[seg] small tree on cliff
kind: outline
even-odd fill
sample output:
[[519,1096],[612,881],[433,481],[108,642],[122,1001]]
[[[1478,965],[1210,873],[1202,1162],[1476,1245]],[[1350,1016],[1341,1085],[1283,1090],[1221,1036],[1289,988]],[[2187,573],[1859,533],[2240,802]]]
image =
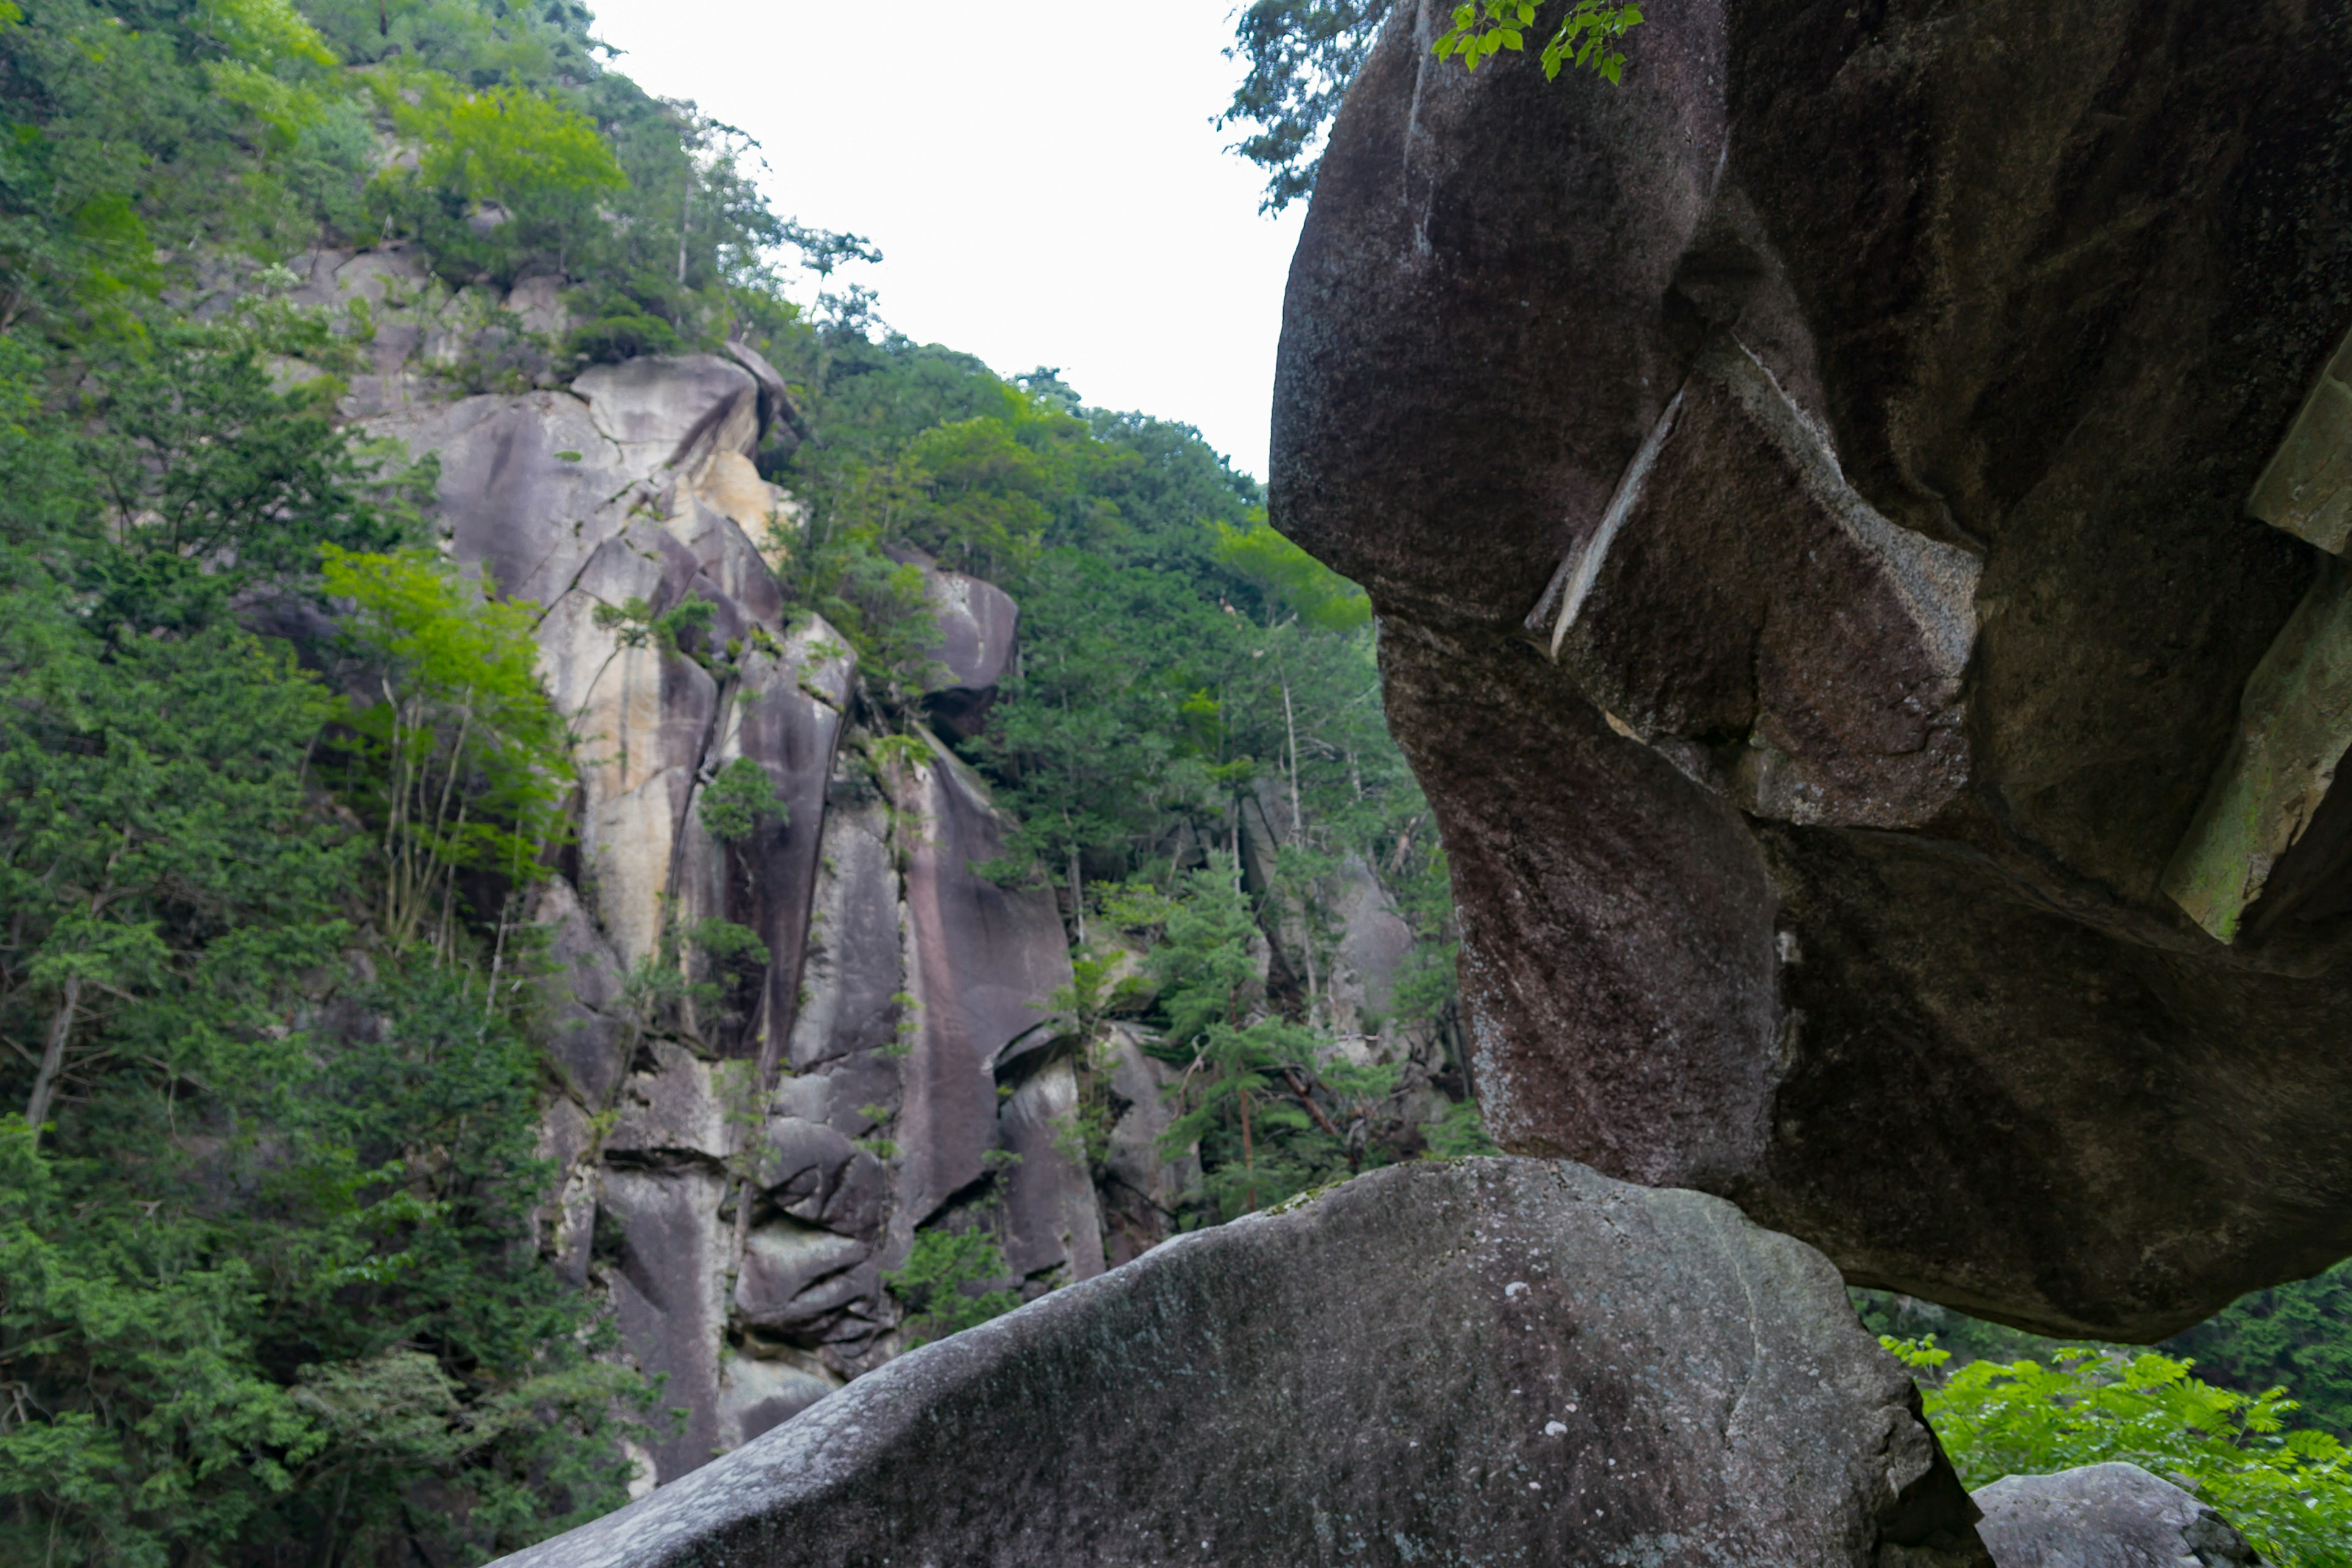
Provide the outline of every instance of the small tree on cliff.
[[1221,1218],[1250,1212],[1345,1171],[1344,1153],[1338,1133],[1307,1092],[1320,1039],[1312,1030],[1261,1011],[1260,982],[1253,947],[1257,935],[1255,920],[1229,860],[1218,860],[1187,877],[1181,894],[1165,907],[1165,942],[1150,958],[1166,1021],[1165,1052],[1186,1066],[1174,1091],[1180,1112],[1160,1142],[1163,1153],[1171,1157],[1199,1145],[1208,1198]]
[[[1396,0],[1258,0],[1241,14],[1230,57],[1244,59],[1250,68],[1217,126],[1256,126],[1255,132],[1229,148],[1267,170],[1270,177],[1260,210],[1273,213],[1312,193],[1319,165],[1322,138],[1392,9]],[[1637,4],[1609,5],[1594,0],[1476,0],[1454,7],[1450,27],[1433,46],[1440,58],[1456,58],[1472,69],[1499,52],[1519,52],[1549,19],[1552,31],[1539,49],[1547,78],[1555,80],[1563,69],[1588,69],[1615,83],[1626,61],[1616,42],[1645,18]]]

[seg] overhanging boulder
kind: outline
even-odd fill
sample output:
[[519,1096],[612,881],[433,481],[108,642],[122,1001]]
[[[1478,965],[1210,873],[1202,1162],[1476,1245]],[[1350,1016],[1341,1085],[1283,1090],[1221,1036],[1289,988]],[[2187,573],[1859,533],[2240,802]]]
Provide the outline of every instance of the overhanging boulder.
[[1462,979],[1480,1100],[1505,1147],[1717,1194],[1824,1250],[1849,1276],[2050,1333],[2148,1340],[2352,1252],[2352,786],[2333,788],[2352,729],[2352,595],[2330,556],[2352,538],[2341,178],[2352,136],[2340,108],[2352,14],[2336,5],[2249,15],[2219,62],[2179,0],[2090,0],[2033,9],[1917,3],[1673,7],[1631,34],[1622,87],[1506,53],[1472,74],[1431,54],[1451,4],[1401,5],[1339,117],[1292,273],[1276,397],[1270,504],[1276,525],[1370,591],[1380,616],[1390,719],[1444,829],[1463,924]]
[[1808,1247],[1748,1224],[1729,1204],[1695,1193],[1632,1187],[1571,1164],[1495,1159],[1390,1167],[1286,1210],[1173,1239],[1125,1267],[887,1364],[761,1438],[600,1521],[506,1560],[512,1568],[798,1568],[874,1563],[1051,1564],[1698,1563],[1760,1567],[1990,1568],[1964,1491],[1920,1419],[1909,1378],[1856,1323],[1833,1268]]

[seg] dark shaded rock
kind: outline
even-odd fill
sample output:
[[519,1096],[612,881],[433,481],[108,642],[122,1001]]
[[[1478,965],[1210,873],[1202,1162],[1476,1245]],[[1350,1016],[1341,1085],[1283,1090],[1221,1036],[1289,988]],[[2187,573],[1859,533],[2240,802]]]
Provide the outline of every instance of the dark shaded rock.
[[839,1387],[839,1377],[796,1359],[790,1361],[740,1354],[730,1358],[723,1373],[719,1422],[722,1445],[732,1449],[782,1423]]
[[958,573],[940,571],[925,563],[925,595],[940,634],[933,670],[924,683],[927,710],[938,724],[960,736],[976,736],[984,727],[1001,679],[1010,666],[1017,637],[1018,608],[1011,597],[994,584]]
[[1849,1276],[2048,1332],[2152,1339],[2352,1250],[2352,1066],[2335,1042],[2352,995],[2352,808],[2331,794],[2352,618],[2323,604],[2302,620],[2327,647],[2263,663],[2334,546],[2352,400],[2321,375],[2341,341],[2352,234],[2335,206],[2352,130],[2337,110],[2352,7],[2272,10],[2233,36],[2226,71],[2185,50],[2177,0],[2112,0],[2032,16],[1919,5],[1682,9],[1634,34],[1622,88],[1506,55],[1474,76],[1429,54],[1451,8],[1427,0],[1398,9],[1336,125],[1290,281],[1273,428],[1273,521],[1374,597],[1392,725],[1431,797],[1456,879],[1467,1033],[1487,1120],[1506,1146],[1718,1193],[1826,1251]]
[[821,618],[811,616],[795,627],[776,657],[747,652],[734,732],[720,746],[721,756],[743,755],[761,762],[786,810],[784,821],[765,826],[753,842],[738,849],[749,883],[751,921],[771,953],[761,1012],[754,1024],[762,1074],[771,1077],[785,1057],[799,1008],[825,826],[825,799],[834,768],[854,662],[840,637]]
[[747,343],[730,339],[724,346],[726,354],[751,375],[758,388],[758,406],[762,445],[776,444],[781,455],[789,456],[804,436],[802,416],[780,373],[761,355]]
[[1019,1080],[999,1111],[999,1133],[1003,1148],[1015,1158],[1003,1180],[1003,1255],[1012,1272],[1024,1279],[1047,1279],[1057,1285],[1093,1278],[1105,1270],[1100,1214],[1077,1123],[1078,1092],[1075,1070],[1066,1058],[1057,1058]]
[[755,1227],[749,1236],[736,1285],[735,1304],[740,1321],[753,1327],[793,1335],[803,1334],[855,1300],[878,1297],[880,1287],[869,1247],[849,1237],[781,1219]]
[[2044,1476],[2009,1476],[1972,1494],[1983,1515],[1978,1529],[1998,1568],[2251,1568],[2263,1561],[2232,1526],[2187,1491],[2131,1463],[2109,1462]]
[[586,911],[568,879],[553,877],[535,889],[530,918],[547,931],[546,973],[537,985],[547,1015],[546,1033],[553,1062],[573,1096],[593,1112],[608,1105],[625,1071],[626,1027],[615,1011],[621,1001],[624,978],[619,959]]
[[898,780],[899,832],[909,835],[904,873],[908,989],[915,1009],[911,1052],[901,1065],[902,1098],[896,1140],[903,1152],[893,1225],[908,1233],[988,1171],[987,1154],[998,1145],[995,1068],[1003,1050],[1047,1020],[1051,995],[1071,984],[1072,971],[1064,931],[1051,894],[1036,888],[1004,889],[972,872],[971,866],[1001,858],[1003,830],[978,780],[943,747],[933,744],[929,763],[903,770]]
[[[902,984],[898,876],[890,847],[886,804],[868,790],[864,797],[833,801],[822,816],[817,885],[802,973],[801,992],[789,1038],[788,1064],[798,1074],[893,1045],[897,1033]],[[834,1101],[851,1110],[866,1101],[835,1094]]]
[[717,1170],[695,1167],[649,1170],[609,1167],[602,1175],[599,1225],[618,1234],[617,1256],[609,1260],[605,1276],[622,1339],[642,1371],[665,1377],[660,1404],[688,1412],[683,1430],[673,1436],[665,1423],[650,1447],[657,1482],[668,1482],[708,1462],[718,1449],[720,1352],[726,1320],[724,1283],[730,1241],[717,1214],[727,1183]]
[[920,681],[927,710],[934,723],[961,736],[978,734],[995,699],[997,683],[1011,667],[1017,638],[1018,609],[1012,598],[993,584],[940,567],[930,554],[911,546],[894,544],[884,547],[893,560],[920,572],[927,609],[934,620],[938,639],[929,651],[929,664]]
[[1990,1568],[1964,1492],[1918,1416],[1909,1379],[1855,1323],[1834,1270],[1807,1247],[1748,1225],[1729,1205],[1692,1193],[1631,1188],[1571,1165],[1493,1160],[1390,1167],[1290,1210],[1179,1237],[1129,1266],[896,1361],[696,1476],[603,1521],[508,1559],[519,1568],[866,1563],[1663,1563]]

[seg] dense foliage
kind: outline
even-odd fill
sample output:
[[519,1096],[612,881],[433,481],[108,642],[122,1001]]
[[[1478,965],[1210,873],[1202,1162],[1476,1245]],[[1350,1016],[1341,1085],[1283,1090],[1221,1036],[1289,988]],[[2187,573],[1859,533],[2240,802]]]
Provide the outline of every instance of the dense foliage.
[[2275,1568],[2340,1568],[2352,1562],[2352,1452],[2334,1435],[2312,1428],[2287,1429],[2295,1404],[2276,1386],[2253,1394],[2216,1387],[2189,1375],[2191,1363],[2154,1352],[2129,1353],[2065,1346],[2042,1362],[1977,1360],[1947,1371],[1952,1355],[1929,1338],[1916,1341],[1885,1339],[1886,1347],[1924,1376],[1926,1415],[1967,1485],[1973,1489],[2011,1474],[2040,1474],[2115,1460],[2128,1461],[2189,1488],[2240,1528]]
[[[585,1304],[518,1247],[546,1174],[532,1152],[540,1066],[517,1011],[487,994],[445,879],[414,879],[405,905],[381,848],[388,840],[421,872],[469,853],[462,833],[410,847],[381,805],[436,750],[411,728],[405,757],[371,750],[366,715],[244,622],[316,610],[330,570],[404,573],[404,487],[373,476],[340,432],[270,386],[238,334],[173,327],[144,347],[85,356],[79,402],[65,405],[32,347],[0,344],[0,1037],[13,1050],[0,1077],[23,1110],[0,1134],[0,1561],[165,1563],[202,1542],[215,1552],[411,1534],[446,1549],[492,1551],[610,1506],[624,1480],[607,1430],[634,1397],[633,1380],[585,1354]],[[413,687],[417,616],[388,610],[343,655],[392,691]],[[491,846],[529,818],[496,787],[458,790]],[[439,604],[443,630],[499,631],[478,591]],[[483,732],[544,734],[544,703],[533,686]],[[325,759],[341,750],[346,810],[321,790]]]

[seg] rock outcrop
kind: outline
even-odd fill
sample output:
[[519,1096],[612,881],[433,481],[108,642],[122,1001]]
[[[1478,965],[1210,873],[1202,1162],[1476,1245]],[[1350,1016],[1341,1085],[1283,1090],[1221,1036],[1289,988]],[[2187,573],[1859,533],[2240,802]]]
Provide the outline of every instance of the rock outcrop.
[[506,1560],[514,1568],[635,1568],[944,1563],[1007,1564],[1663,1563],[1990,1568],[1966,1495],[1921,1421],[1909,1379],[1853,1321],[1834,1269],[1810,1247],[1755,1227],[1720,1199],[1622,1184],[1568,1163],[1489,1160],[1391,1167],[1281,1211],[1180,1237],[1118,1270],[898,1360],[762,1438],[617,1514]]
[[2352,417],[2339,355],[2352,235],[2337,213],[2352,126],[2339,111],[2352,16],[2340,4],[2251,13],[2217,56],[2171,0],[2114,0],[2035,11],[1917,4],[1675,9],[1633,33],[1622,88],[1507,53],[1474,75],[1430,53],[1451,6],[1420,0],[1395,13],[1335,126],[1290,281],[1275,413],[1273,521],[1373,595],[1392,726],[1433,803],[1454,867],[1477,1090],[1498,1139],[1644,1183],[1703,1187],[1823,1249],[1849,1278],[2053,1333],[2150,1339],[2352,1252],[2352,1068],[2339,1039],[2352,995],[2352,792],[2332,787],[2352,734],[2352,616],[2342,584]]
[[[564,1173],[544,1216],[543,1242],[567,1277],[609,1299],[625,1352],[688,1417],[646,1455],[647,1485],[682,1476],[897,1353],[899,1310],[883,1284],[921,1226],[945,1217],[994,1228],[1017,1287],[1034,1293],[1103,1268],[1102,1227],[1089,1173],[1053,1132],[1071,1080],[1050,1000],[1072,977],[1065,934],[1050,894],[1000,889],[970,868],[1000,855],[1003,828],[981,783],[935,742],[878,747],[859,727],[855,657],[820,617],[787,615],[772,567],[793,539],[792,506],[753,464],[795,419],[782,379],[751,349],[562,370],[553,351],[562,311],[548,289],[448,295],[408,249],[313,256],[296,300],[364,315],[366,372],[351,379],[342,407],[367,432],[437,458],[443,548],[501,595],[534,603],[544,682],[579,736],[578,839],[564,871],[531,893],[550,959],[542,988],[561,1096],[548,1112],[544,1150]],[[934,572],[941,610],[940,704],[978,722],[1010,656],[1017,613],[994,586]],[[724,769],[745,759],[761,768],[782,807],[740,838],[719,839],[701,819],[700,793]],[[750,931],[765,953],[747,965],[698,947],[696,932],[716,920]],[[468,363],[500,354],[510,390],[466,394]]]
[[2236,1529],[2187,1491],[2132,1464],[2113,1461],[2050,1475],[2007,1477],[1972,1494],[1983,1515],[1978,1529],[1998,1568],[2257,1568],[2263,1562]]

